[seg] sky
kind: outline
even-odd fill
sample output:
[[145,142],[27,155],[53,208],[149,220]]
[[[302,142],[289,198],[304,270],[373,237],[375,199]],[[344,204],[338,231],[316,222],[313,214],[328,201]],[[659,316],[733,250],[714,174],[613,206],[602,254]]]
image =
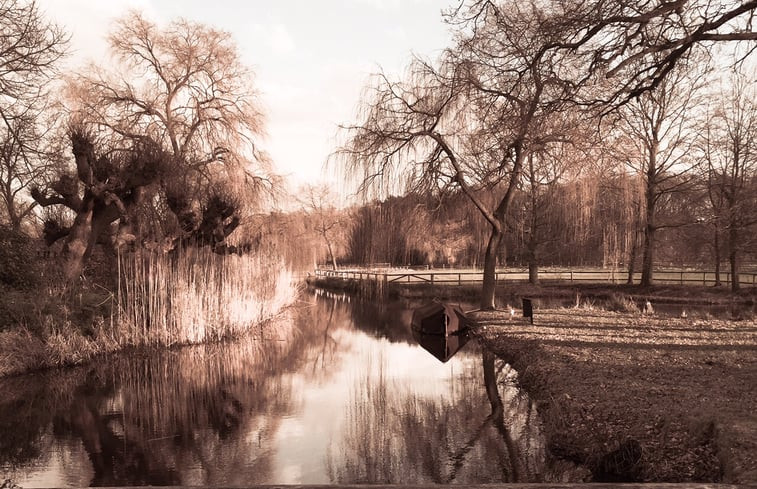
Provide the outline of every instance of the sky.
[[310,183],[341,186],[337,172],[323,165],[335,147],[338,124],[353,121],[359,97],[371,73],[381,70],[391,74],[400,74],[413,54],[434,59],[449,42],[450,34],[441,17],[441,11],[449,6],[453,0],[185,0],[38,0],[39,7],[49,18],[66,29],[71,36],[71,54],[64,69],[75,69],[89,61],[108,63],[105,37],[114,19],[131,9],[141,10],[152,20],[162,25],[179,16],[231,32],[244,62],[253,69],[267,116],[267,135],[261,145],[271,156],[279,173],[289,177],[292,186]]

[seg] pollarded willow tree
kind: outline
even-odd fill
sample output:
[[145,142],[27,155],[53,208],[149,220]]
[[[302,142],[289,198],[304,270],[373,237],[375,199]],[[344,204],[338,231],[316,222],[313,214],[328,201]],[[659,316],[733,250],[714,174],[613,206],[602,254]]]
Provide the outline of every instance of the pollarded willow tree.
[[[172,216],[164,233],[176,238],[176,242],[209,245],[216,251],[227,250],[227,238],[240,224],[242,210],[271,188],[275,179],[266,156],[256,147],[256,141],[263,131],[263,115],[260,109],[250,70],[242,64],[235,43],[229,34],[197,23],[178,19],[162,28],[134,12],[118,21],[108,39],[116,68],[109,71],[93,67],[89,74],[72,78],[69,83],[68,97],[75,126],[82,127],[99,155],[106,155],[110,149],[139,147],[144,140],[156,144],[162,155],[158,181],[144,188],[153,192],[153,198],[142,200],[151,206],[149,220],[154,221],[162,215]],[[133,215],[127,220],[122,212],[110,221],[131,227],[130,234],[141,235],[139,215]],[[88,249],[98,236],[90,236]]]
[[[461,9],[449,14],[448,21],[457,29],[457,42],[434,64],[416,59],[410,66],[406,80],[394,81],[383,75],[377,76],[374,87],[364,97],[360,123],[347,127],[349,140],[339,153],[351,170],[362,179],[364,188],[396,181],[403,182],[406,190],[445,192],[462,191],[488,223],[490,234],[484,258],[484,275],[481,299],[481,309],[494,309],[495,271],[504,235],[508,230],[507,215],[521,181],[525,161],[531,152],[552,142],[564,139],[564,133],[551,131],[551,119],[566,110],[576,85],[565,81],[562,74],[569,62],[564,53],[550,48],[564,40],[560,29],[550,28],[539,5],[510,3],[501,5],[490,2],[477,11]],[[484,194],[495,198],[485,200]]]

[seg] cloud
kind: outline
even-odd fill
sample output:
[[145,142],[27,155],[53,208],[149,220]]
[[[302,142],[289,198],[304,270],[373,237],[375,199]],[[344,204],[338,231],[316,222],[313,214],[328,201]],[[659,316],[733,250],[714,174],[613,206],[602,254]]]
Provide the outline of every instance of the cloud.
[[80,65],[89,60],[99,61],[104,59],[107,51],[107,44],[106,37],[110,30],[114,20],[131,9],[142,11],[146,17],[157,20],[157,15],[151,0],[110,0],[106,2],[101,0],[38,0],[37,4],[48,19],[62,26],[71,36],[69,64],[74,66]]
[[257,38],[274,53],[279,55],[288,54],[294,51],[296,47],[294,39],[285,25],[278,23],[272,24],[253,24],[252,29],[253,35]]

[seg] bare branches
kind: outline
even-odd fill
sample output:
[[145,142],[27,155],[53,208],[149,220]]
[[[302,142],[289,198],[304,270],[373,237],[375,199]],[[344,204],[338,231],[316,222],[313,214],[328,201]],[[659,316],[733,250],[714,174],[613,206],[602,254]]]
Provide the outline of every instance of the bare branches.
[[16,0],[0,0],[0,87],[0,201],[12,227],[18,231],[25,217],[30,215],[35,205],[23,195],[35,181],[45,174],[48,168],[42,148],[46,132],[44,112],[49,104],[48,91],[57,61],[63,56],[68,38],[61,28],[44,20],[35,3]]
[[266,159],[255,146],[255,140],[263,132],[263,117],[249,71],[240,61],[233,41],[228,33],[184,20],[175,21],[161,29],[135,11],[118,21],[109,39],[112,51],[123,64],[120,73],[108,73],[93,69],[93,74],[73,79],[70,88],[80,121],[102,127],[111,137],[132,138],[148,136],[162,144],[186,170],[197,175],[196,183],[204,181],[204,175],[219,174],[211,169],[216,166],[256,175],[271,181],[271,171]]
[[0,30],[4,33],[0,37],[0,92],[4,97],[4,102],[17,103],[27,103],[38,98],[44,89],[45,81],[49,80],[54,71],[54,65],[64,54],[68,38],[61,28],[43,19],[34,1],[27,3],[20,0],[0,0]]

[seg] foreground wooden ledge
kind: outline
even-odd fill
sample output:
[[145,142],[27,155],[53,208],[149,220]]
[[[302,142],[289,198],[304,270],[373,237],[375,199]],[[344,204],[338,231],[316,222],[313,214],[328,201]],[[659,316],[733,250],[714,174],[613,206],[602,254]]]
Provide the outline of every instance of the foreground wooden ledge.
[[[694,483],[690,482],[677,483],[595,483],[528,483],[472,484],[411,484],[407,485],[395,484],[333,485],[329,484],[325,485],[261,485],[239,486],[138,486],[142,489],[148,488],[155,489],[186,489],[200,487],[207,489],[342,489],[601,489],[681,489],[685,488],[696,489],[757,489],[757,483],[753,484]],[[134,487],[113,487],[112,489],[134,489]]]

